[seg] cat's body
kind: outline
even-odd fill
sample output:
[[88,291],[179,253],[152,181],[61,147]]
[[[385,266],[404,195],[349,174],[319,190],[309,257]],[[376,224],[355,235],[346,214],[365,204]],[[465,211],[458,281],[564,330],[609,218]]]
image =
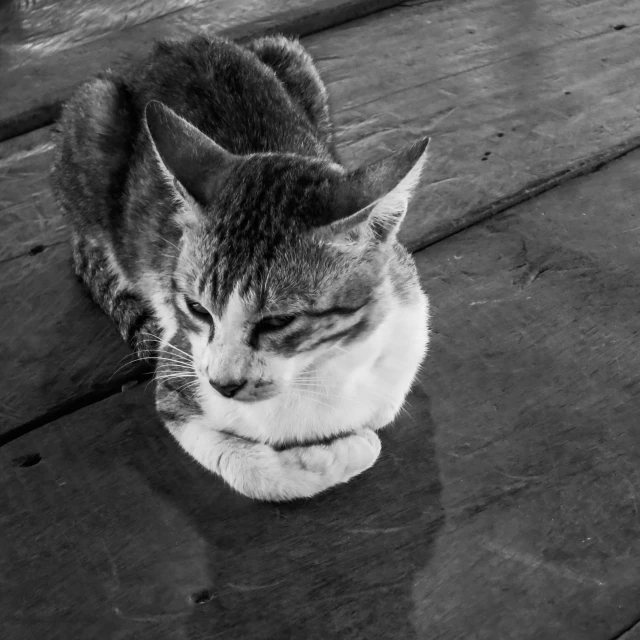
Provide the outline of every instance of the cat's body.
[[310,496],[355,475],[373,464],[381,447],[374,431],[388,424],[400,410],[427,347],[428,308],[412,260],[394,237],[424,162],[426,141],[377,165],[349,174],[336,160],[326,91],[309,56],[298,43],[281,38],[264,38],[242,48],[223,40],[198,38],[189,43],[159,44],[148,61],[123,79],[107,74],[84,85],[64,109],[52,177],[57,201],[71,223],[76,271],[134,349],[158,357],[156,401],[159,412],[172,434],[190,455],[246,495],[267,500]]

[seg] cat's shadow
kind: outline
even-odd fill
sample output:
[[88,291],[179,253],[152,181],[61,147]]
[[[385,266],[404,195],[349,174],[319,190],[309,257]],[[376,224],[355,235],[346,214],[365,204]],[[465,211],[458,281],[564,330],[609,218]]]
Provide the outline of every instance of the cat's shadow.
[[428,395],[418,386],[409,398],[409,413],[381,433],[383,451],[375,467],[348,484],[317,498],[292,504],[261,504],[236,495],[205,471],[192,470],[183,483],[146,461],[150,459],[139,454],[128,459],[147,480],[152,490],[180,512],[204,542],[209,580],[208,588],[193,595],[198,604],[185,622],[186,638],[287,638],[308,640],[318,638],[416,638],[412,622],[413,611],[412,590],[416,572],[427,567],[437,533],[445,520],[440,500],[441,488],[434,447],[434,428]]

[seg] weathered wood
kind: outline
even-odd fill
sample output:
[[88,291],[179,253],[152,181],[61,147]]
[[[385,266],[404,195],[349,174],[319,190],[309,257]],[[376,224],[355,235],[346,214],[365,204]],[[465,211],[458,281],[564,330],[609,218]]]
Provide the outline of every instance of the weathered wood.
[[[551,26],[540,36],[541,56],[563,66],[586,115],[559,88],[561,72],[538,84],[538,98],[522,93],[520,87],[502,82],[517,58],[500,62],[501,46],[515,46],[508,38],[517,38],[506,28],[503,34],[496,11],[486,0],[403,7],[360,22],[358,28],[343,27],[304,40],[316,57],[334,98],[341,151],[351,164],[356,157],[368,162],[426,132],[434,133],[432,156],[427,179],[438,184],[423,187],[400,235],[412,250],[530,195],[531,184],[548,188],[549,183],[535,176],[564,176],[574,159],[579,172],[629,148],[627,142],[601,154],[589,155],[632,133],[637,125],[628,114],[640,101],[631,101],[636,90],[622,73],[611,75],[597,56],[603,53],[616,57],[622,70],[631,73],[638,62],[633,46],[640,30],[631,27],[618,32],[606,30],[600,1],[568,9],[565,5],[548,6],[560,27]],[[6,296],[38,311],[40,340],[54,334],[58,352],[68,354],[51,361],[41,360],[35,341],[25,345],[21,357],[30,365],[16,378],[10,359],[0,364],[0,378],[10,381],[3,388],[4,407],[0,433],[52,411],[74,396],[86,394],[114,373],[113,361],[103,354],[124,354],[116,333],[110,334],[107,321],[98,314],[82,315],[72,333],[49,327],[49,315],[57,319],[60,307],[76,305],[82,290],[72,282],[65,248],[50,253],[48,247],[35,262],[29,253],[66,241],[67,233],[53,205],[45,174],[50,160],[47,129],[0,144],[0,260],[17,259],[8,275],[25,269],[34,275],[28,288],[17,277],[2,274],[5,267],[0,265],[0,278],[13,284],[5,285]],[[74,361],[93,363],[90,385],[74,367]],[[515,21],[513,5],[499,5],[504,10],[504,25]],[[619,2],[617,19],[629,19],[630,3]],[[456,69],[466,68],[474,62],[471,53],[476,51],[478,67],[457,74]],[[36,383],[48,369],[51,383],[45,386]],[[465,20],[472,20],[476,34],[468,34]],[[19,319],[7,321],[20,336]],[[358,76],[381,79],[362,84]],[[90,339],[97,330],[105,344]],[[483,162],[484,148],[494,152]],[[523,58],[522,74],[531,69]],[[21,153],[19,160],[1,156]],[[393,51],[389,59],[378,53]],[[42,269],[43,277],[36,277],[35,269]]]
[[[60,413],[59,405],[71,407],[79,389],[93,395],[111,393],[131,378],[133,367],[125,365],[134,359],[129,350],[117,337],[107,318],[93,303],[72,274],[69,244],[64,243],[29,256],[2,264],[0,331],[0,378],[2,382],[2,397],[0,413],[0,436],[11,428],[33,420],[47,412]],[[134,370],[138,376],[142,371],[138,365]]]
[[53,144],[51,140],[51,128],[47,127],[0,143],[0,265],[4,262],[66,241],[69,234],[64,220],[55,205],[49,179],[49,172],[53,157]]
[[[440,474],[449,502],[447,526],[441,531],[443,550],[418,577],[416,618],[423,619],[428,638],[466,637],[472,628],[478,638],[611,638],[640,618],[640,559],[638,511],[640,432],[638,425],[640,355],[637,348],[640,319],[637,190],[638,152],[590,176],[578,179],[424,251],[425,279],[432,298],[435,336],[427,371],[432,414],[437,426],[436,450],[441,451]],[[466,516],[478,513],[471,530],[460,526]],[[472,498],[464,494],[464,487],[475,484]],[[498,576],[504,571],[510,573],[506,583]],[[597,601],[606,607],[597,614]]]
[[634,626],[614,640],[640,640],[640,620]]
[[640,143],[640,86],[633,80],[639,75],[640,5],[632,0],[591,0],[575,3],[474,0],[393,9],[380,15],[306,39],[305,44],[318,59],[337,108],[336,121],[341,130],[340,145],[348,148],[347,159],[372,160],[425,132],[433,135],[432,154],[427,176],[434,186],[424,188],[421,195],[426,214],[409,220],[404,235],[418,248],[482,217],[495,201],[534,189],[570,167],[619,144],[627,150]]
[[[4,58],[0,62],[0,73],[5,70],[34,63],[42,57],[94,40],[110,32],[126,29],[198,4],[204,0],[155,0],[151,2],[132,2],[128,0],[111,0],[108,4],[98,0],[1,0],[0,5],[0,44]],[[216,0],[221,12],[227,14],[233,12],[243,13],[257,8],[255,0],[246,0],[235,5]]]
[[151,399],[140,389],[121,394],[44,427],[1,448],[0,511],[2,589],[0,627],[3,637],[45,637],[53,627],[60,637],[177,638],[359,638],[601,640],[616,637],[640,618],[640,522],[637,503],[640,480],[639,396],[640,260],[637,202],[640,151],[587,178],[583,177],[415,255],[433,306],[433,340],[429,358],[410,399],[409,413],[385,433],[381,462],[355,482],[316,500],[287,506],[260,505],[234,495],[182,454],[153,416]]
[[107,67],[116,68],[126,66],[144,57],[157,39],[183,37],[199,34],[217,34],[241,41],[249,38],[272,33],[303,36],[338,25],[398,4],[399,0],[316,0],[312,2],[301,0],[282,0],[267,3],[254,0],[225,0],[217,3],[192,3],[186,8],[121,31],[110,30],[99,38],[71,48],[62,49],[28,64],[20,62],[0,68],[0,141],[50,124],[57,118],[61,105],[81,82]]
[[[424,208],[408,219],[402,239],[416,249],[569,177],[640,144],[640,120],[637,113],[640,89],[632,80],[640,70],[640,59],[634,54],[640,46],[640,26],[616,31],[608,27],[612,16],[631,25],[640,18],[640,5],[625,0],[588,2],[577,6],[543,0],[538,5],[550,21],[543,31],[538,22],[521,18],[522,5],[505,0],[470,0],[466,2],[433,2],[418,6],[400,7],[303,40],[316,59],[332,96],[341,151],[349,164],[374,160],[427,132],[433,135],[431,159],[427,179],[420,196]],[[0,259],[26,253],[34,245],[60,241],[66,234],[50,207],[50,194],[45,188],[25,189],[21,181],[4,183],[0,217]],[[12,170],[20,175],[39,172],[51,161],[35,156],[24,159]],[[47,210],[46,225],[40,212]]]

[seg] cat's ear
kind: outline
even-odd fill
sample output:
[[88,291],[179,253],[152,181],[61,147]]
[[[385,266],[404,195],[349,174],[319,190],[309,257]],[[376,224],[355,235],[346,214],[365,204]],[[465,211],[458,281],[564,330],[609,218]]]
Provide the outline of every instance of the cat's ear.
[[[361,168],[350,174],[344,184],[343,203],[346,203],[346,214],[323,228],[323,235],[334,236],[367,237],[380,242],[394,238],[398,231],[406,213],[409,202],[418,184],[427,159],[429,138],[425,138],[399,152],[371,165]],[[357,210],[352,213],[355,203]]]
[[237,156],[230,153],[168,107],[157,101],[150,101],[145,107],[145,120],[152,145],[164,169],[179,182],[189,195],[200,205],[205,205],[210,202],[229,168],[237,161]]

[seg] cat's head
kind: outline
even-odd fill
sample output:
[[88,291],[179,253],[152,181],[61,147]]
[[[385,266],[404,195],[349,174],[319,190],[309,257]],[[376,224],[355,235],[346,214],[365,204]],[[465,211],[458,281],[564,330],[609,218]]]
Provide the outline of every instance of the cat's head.
[[160,177],[170,186],[175,208],[173,220],[180,237],[171,265],[171,301],[178,332],[190,346],[197,374],[209,381],[211,392],[245,402],[266,399],[330,375],[344,375],[366,365],[381,348],[376,334],[390,312],[410,296],[407,271],[396,267],[405,257],[395,238],[426,160],[427,139],[378,163],[349,173],[330,161],[293,154],[265,153],[240,156],[231,154],[159,102],[151,102],[146,109],[146,123]]

